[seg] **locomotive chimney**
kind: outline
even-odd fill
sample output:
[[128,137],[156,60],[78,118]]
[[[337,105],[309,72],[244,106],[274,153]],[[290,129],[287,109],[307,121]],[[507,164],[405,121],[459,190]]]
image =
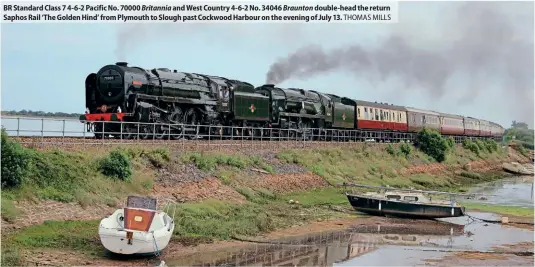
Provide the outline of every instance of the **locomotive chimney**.
[[173,70],[174,73],[177,73],[177,70]]
[[116,62],[116,65],[124,67],[127,67],[127,64],[129,63],[125,62]]
[[263,85],[266,87],[270,87],[273,88],[274,86],[274,84],[267,84]]

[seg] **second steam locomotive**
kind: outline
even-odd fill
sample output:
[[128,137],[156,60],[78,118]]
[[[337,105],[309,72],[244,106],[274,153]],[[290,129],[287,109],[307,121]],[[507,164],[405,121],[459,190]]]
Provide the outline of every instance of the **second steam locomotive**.
[[[181,72],[164,68],[146,69],[130,66],[125,62],[118,62],[113,65],[106,65],[97,72],[88,75],[85,82],[86,100],[86,113],[79,118],[98,139],[110,135],[119,138],[135,138],[176,139],[182,136],[199,136],[203,134],[226,136],[257,136],[304,137],[324,140],[333,136],[357,135],[356,138],[373,138],[381,140],[396,140],[404,134],[417,132],[424,128],[436,129],[444,135],[459,137],[483,137],[502,138],[504,128],[494,122],[467,117],[382,103],[362,101],[311,90],[292,88],[281,88],[268,84],[256,87],[247,82],[203,74]],[[126,123],[101,123],[112,121]]]

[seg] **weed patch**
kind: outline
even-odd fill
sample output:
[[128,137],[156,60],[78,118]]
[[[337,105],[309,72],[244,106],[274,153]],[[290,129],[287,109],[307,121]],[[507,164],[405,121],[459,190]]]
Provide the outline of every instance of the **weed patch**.
[[462,203],[461,205],[465,206],[466,210],[476,210],[495,213],[503,215],[517,216],[522,217],[532,217],[532,219],[534,215],[534,211],[532,208],[528,208],[508,206],[494,205],[490,205],[474,203]]

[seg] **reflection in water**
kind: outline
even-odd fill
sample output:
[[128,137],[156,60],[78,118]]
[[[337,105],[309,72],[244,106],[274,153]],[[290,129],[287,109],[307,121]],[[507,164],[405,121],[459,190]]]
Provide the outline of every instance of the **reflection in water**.
[[168,266],[302,266],[331,266],[335,263],[349,260],[373,251],[383,244],[412,245],[426,245],[431,238],[447,238],[451,235],[462,234],[462,227],[449,224],[438,224],[434,231],[423,230],[416,227],[404,226],[372,227],[355,227],[347,231],[331,232],[277,240],[267,244],[260,244],[211,253],[202,252],[196,253],[180,259],[168,262]]

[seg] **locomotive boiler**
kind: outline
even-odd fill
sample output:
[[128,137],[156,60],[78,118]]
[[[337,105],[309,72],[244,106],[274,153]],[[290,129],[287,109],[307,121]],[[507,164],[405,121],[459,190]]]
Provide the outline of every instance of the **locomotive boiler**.
[[[80,120],[88,123],[88,131],[93,131],[97,137],[112,135],[116,137],[130,138],[138,136],[145,139],[151,137],[153,133],[156,139],[162,139],[168,135],[172,138],[177,138],[187,131],[194,131],[198,133],[207,130],[203,127],[194,125],[242,125],[244,121],[250,120],[264,124],[268,121],[267,112],[269,101],[267,97],[254,93],[254,86],[246,82],[215,76],[194,73],[180,72],[166,68],[146,69],[128,66],[127,62],[118,62],[114,65],[103,66],[97,73],[92,73],[87,76],[85,84],[86,92],[86,114],[82,115]],[[104,123],[107,121],[122,121],[126,123]],[[153,123],[141,125],[127,122],[136,122]],[[212,131],[217,132],[217,126]]]

